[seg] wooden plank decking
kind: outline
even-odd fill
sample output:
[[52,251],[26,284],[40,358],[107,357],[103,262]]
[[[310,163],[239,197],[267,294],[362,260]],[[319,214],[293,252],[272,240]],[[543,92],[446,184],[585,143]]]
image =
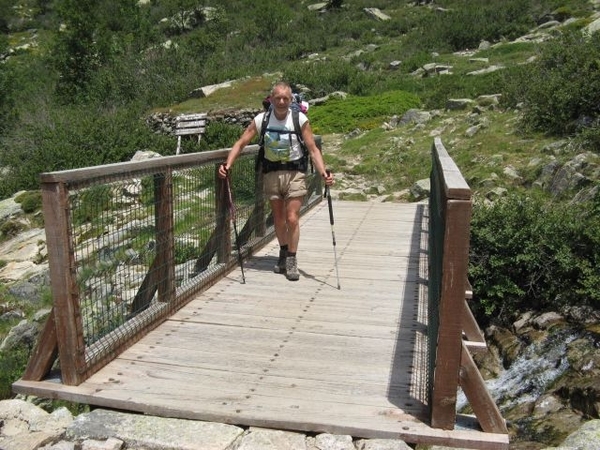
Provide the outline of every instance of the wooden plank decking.
[[65,386],[54,380],[35,382],[21,380],[14,384],[15,391],[155,415],[311,432],[327,432],[367,438],[392,438],[414,443],[442,444],[485,449],[506,449],[507,436],[466,429],[447,431],[430,428],[426,401],[427,377],[427,279],[425,205],[352,202],[334,202],[336,245],[341,289],[337,289],[331,230],[326,201],[302,218],[299,254],[300,281],[292,282],[271,271],[279,251],[275,240],[245,262],[245,285],[239,268],[198,296],[168,320],[79,386]]

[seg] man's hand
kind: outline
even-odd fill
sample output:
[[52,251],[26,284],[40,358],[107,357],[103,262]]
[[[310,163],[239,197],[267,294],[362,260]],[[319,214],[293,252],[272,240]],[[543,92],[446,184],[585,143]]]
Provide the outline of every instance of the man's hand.
[[218,171],[218,175],[221,179],[225,179],[227,176],[230,169],[228,168],[227,167],[226,163],[222,163],[219,167]]
[[332,173],[330,170],[326,170],[325,174],[323,176],[324,181],[325,179],[325,184],[328,186],[330,186],[334,184],[334,178]]

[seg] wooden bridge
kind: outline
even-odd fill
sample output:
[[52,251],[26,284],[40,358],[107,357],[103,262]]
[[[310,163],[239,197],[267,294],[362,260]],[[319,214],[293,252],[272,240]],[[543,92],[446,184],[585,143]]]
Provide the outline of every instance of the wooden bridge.
[[[334,201],[335,224],[331,225],[319,177],[311,177],[311,190],[302,215],[299,257],[300,281],[292,282],[272,271],[278,252],[268,211],[260,194],[262,177],[254,171],[255,147],[249,147],[234,168],[236,208],[244,272],[237,264],[235,239],[222,185],[215,176],[216,165],[225,158],[226,150],[41,175],[54,307],[25,375],[12,386],[16,392],[156,415],[310,432],[349,434],[356,437],[401,439],[408,442],[482,449],[508,449],[507,428],[470,355],[486,347],[467,303],[470,293],[467,278],[469,226],[471,207],[470,190],[438,138],[432,146],[431,196],[428,203],[406,204]],[[459,387],[464,391],[474,414],[466,417],[455,412]]]

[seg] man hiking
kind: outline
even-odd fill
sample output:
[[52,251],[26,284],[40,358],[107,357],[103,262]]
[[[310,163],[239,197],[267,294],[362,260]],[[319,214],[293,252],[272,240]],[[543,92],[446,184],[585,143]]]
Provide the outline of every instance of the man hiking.
[[[284,82],[278,82],[272,89],[270,98],[271,104],[269,110],[258,114],[248,126],[229,152],[226,162],[219,167],[219,176],[224,179],[238,156],[258,133],[260,138],[262,166],[264,174],[264,190],[272,209],[276,236],[280,246],[279,259],[273,270],[277,273],[285,273],[288,280],[295,281],[299,279],[299,274],[296,256],[300,235],[299,219],[304,197],[307,193],[306,180],[306,173],[308,166],[308,155],[311,158],[316,171],[323,177],[327,186],[333,185],[333,176],[326,168],[320,151],[316,145],[308,118],[303,112],[291,110],[293,97],[290,85]],[[301,135],[295,130],[299,123]]]

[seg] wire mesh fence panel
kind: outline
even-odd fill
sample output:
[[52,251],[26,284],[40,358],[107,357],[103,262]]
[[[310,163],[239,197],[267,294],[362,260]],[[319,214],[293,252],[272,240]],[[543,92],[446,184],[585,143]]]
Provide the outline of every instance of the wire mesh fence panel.
[[[73,383],[80,382],[188,301],[197,292],[207,287],[254,249],[267,242],[274,234],[271,214],[262,191],[262,176],[256,165],[257,146],[249,146],[243,152],[230,173],[231,204],[226,183],[217,176],[218,164],[225,160],[228,149],[58,172],[42,174],[42,187],[45,193],[45,213],[48,217],[49,253],[54,261],[52,287],[60,312],[56,317],[56,324],[67,329],[59,338],[60,352],[74,355],[63,369],[72,372],[66,378]],[[310,209],[320,198],[320,177],[309,174],[310,193],[302,210]],[[52,214],[64,208],[64,213]]]

